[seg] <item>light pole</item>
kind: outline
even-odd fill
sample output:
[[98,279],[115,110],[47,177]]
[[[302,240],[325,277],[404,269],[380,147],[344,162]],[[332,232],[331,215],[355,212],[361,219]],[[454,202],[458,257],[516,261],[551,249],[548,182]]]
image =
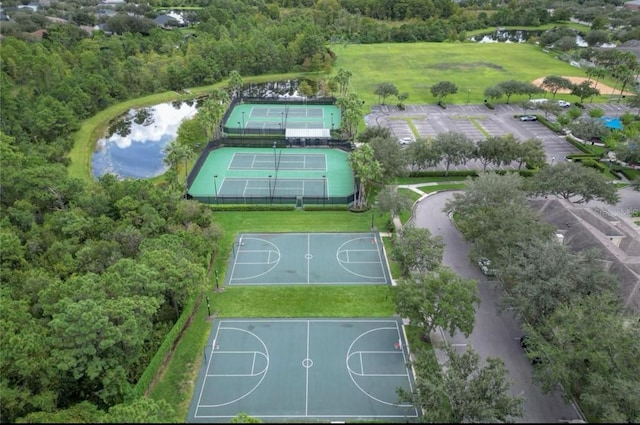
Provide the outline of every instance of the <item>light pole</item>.
[[333,114],[333,113],[329,114],[331,115],[331,129],[332,131],[334,127]]
[[243,110],[242,115],[242,123],[243,131],[244,133],[245,121],[245,113]]
[[467,90],[467,99],[466,103],[467,105],[469,104],[469,100],[470,92],[472,90],[468,89]]
[[324,175],[322,176],[323,180],[323,207],[325,206],[326,192],[326,175]]
[[274,169],[277,174],[277,159],[276,150],[277,144],[274,140],[273,146],[274,154]]
[[272,196],[271,181],[272,175],[270,175],[268,176],[269,180],[269,196],[270,204],[272,204]]
[[283,129],[284,127],[284,112],[281,112],[281,122]]
[[241,126],[241,122],[239,121],[236,123],[238,124],[238,128],[241,129],[243,135],[244,131],[244,130]]
[[219,204],[218,199],[217,182],[217,175],[214,175],[214,187],[216,202],[217,206]]

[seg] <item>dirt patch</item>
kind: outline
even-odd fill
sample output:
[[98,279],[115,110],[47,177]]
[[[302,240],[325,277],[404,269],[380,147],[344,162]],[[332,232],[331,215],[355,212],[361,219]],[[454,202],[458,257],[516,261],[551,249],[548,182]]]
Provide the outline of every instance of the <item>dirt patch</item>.
[[[597,87],[596,87],[600,92],[601,95],[611,95],[614,90],[614,88],[602,83],[603,82],[598,82]],[[588,80],[588,78],[581,77],[561,76],[575,84],[578,84],[584,81]],[[545,77],[542,77],[532,81],[532,84],[541,87]],[[557,93],[567,94],[572,91],[565,89],[560,89]],[[618,96],[620,93],[618,87],[613,94]],[[626,95],[632,95],[633,93],[625,91],[623,94]]]

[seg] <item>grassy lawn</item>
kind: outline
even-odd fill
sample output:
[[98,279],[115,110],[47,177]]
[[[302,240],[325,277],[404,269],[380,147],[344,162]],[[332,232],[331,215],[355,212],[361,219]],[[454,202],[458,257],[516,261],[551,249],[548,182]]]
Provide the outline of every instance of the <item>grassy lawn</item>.
[[419,187],[419,189],[426,193],[430,193],[435,191],[448,190],[458,190],[466,188],[464,183],[452,184],[454,183],[450,184],[441,184],[434,186],[423,186]]
[[[379,44],[343,45],[334,44],[331,48],[338,54],[335,69],[343,68],[352,72],[351,87],[369,106],[379,101],[374,93],[376,85],[383,82],[390,82],[396,85],[400,93],[410,94],[405,104],[424,104],[435,103],[435,99],[430,92],[430,87],[439,81],[450,81],[458,87],[458,93],[445,97],[445,103],[464,104],[469,94],[469,103],[482,103],[484,99],[484,89],[506,80],[529,81],[550,75],[587,77],[583,71],[557,59],[553,55],[543,52],[539,46],[528,44],[503,43],[384,43]],[[603,102],[607,101],[607,96],[599,96],[593,101]],[[516,96],[511,99],[511,104],[521,100]],[[390,99],[389,103],[394,104],[396,99]]]

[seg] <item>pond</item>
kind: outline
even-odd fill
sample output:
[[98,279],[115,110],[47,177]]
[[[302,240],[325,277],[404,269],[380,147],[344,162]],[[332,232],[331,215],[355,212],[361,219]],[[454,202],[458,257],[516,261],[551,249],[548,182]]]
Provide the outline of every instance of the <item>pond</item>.
[[536,36],[536,37],[541,35],[542,31],[511,30],[510,30],[496,30],[495,32],[488,34],[483,34],[470,37],[470,41],[481,43],[496,43],[500,42],[511,43],[524,43],[531,37]]
[[[497,43],[501,42],[508,43],[525,43],[532,37],[539,37],[545,32],[543,31],[513,30],[499,29],[492,33],[476,35],[469,38],[470,41],[481,43]],[[579,47],[588,47],[588,44],[580,34],[577,32],[575,36],[576,40],[576,45]],[[615,44],[607,43],[600,45],[600,47],[615,47]]]
[[166,103],[144,108],[130,110],[111,124],[105,136],[97,141],[92,160],[92,170],[95,178],[109,173],[121,178],[150,178],[158,176],[164,173],[168,167],[163,161],[164,155],[164,150],[177,135],[177,130],[183,120],[194,116],[197,110],[197,101],[191,101]]
[[[95,179],[107,174],[113,174],[120,178],[152,178],[163,174],[169,168],[164,162],[164,149],[176,138],[178,129],[183,119],[195,116],[199,105],[197,100],[158,104],[154,106],[130,110],[112,123],[104,136],[97,141],[92,160],[92,171]],[[243,86],[242,95],[246,97],[273,97],[282,98],[298,96],[297,90],[301,82],[305,81],[316,91],[316,81],[292,79],[280,81],[251,84]]]

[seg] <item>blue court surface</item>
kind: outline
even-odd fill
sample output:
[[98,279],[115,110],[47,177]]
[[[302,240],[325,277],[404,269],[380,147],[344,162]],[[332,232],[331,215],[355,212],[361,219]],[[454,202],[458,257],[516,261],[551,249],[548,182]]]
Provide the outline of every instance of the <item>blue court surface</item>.
[[266,422],[363,421],[398,422],[418,421],[419,411],[415,407],[398,401],[397,387],[411,392],[415,384],[413,375],[408,363],[409,356],[401,320],[395,319],[222,319],[214,321],[211,334],[203,353],[203,361],[186,421],[199,423],[228,422],[241,412]]

